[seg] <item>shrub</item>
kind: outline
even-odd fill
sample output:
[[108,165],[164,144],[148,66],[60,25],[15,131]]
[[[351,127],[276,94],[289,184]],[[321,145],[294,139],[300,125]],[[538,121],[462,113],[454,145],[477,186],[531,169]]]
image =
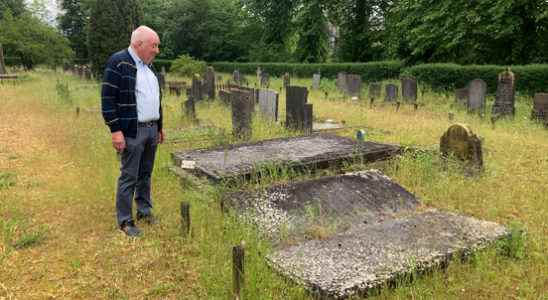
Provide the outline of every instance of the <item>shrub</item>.
[[171,63],[171,71],[183,76],[191,77],[195,74],[203,74],[206,69],[206,64],[204,61],[194,60],[191,56],[187,55],[181,55]]
[[158,72],[161,71],[162,67],[164,67],[166,71],[166,72],[170,70],[172,62],[172,60],[164,59],[155,59],[153,63],[154,67]]

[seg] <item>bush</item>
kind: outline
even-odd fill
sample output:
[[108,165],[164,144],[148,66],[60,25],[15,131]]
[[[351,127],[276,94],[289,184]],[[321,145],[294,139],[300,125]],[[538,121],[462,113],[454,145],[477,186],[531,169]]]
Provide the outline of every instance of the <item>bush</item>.
[[190,55],[181,55],[171,63],[171,71],[183,76],[191,77],[195,74],[203,74],[205,71],[207,66],[205,62],[193,59]]
[[[466,86],[471,80],[479,78],[482,79],[487,83],[488,91],[492,93],[496,92],[498,75],[508,67],[495,65],[471,65],[443,64],[439,63],[437,64],[425,64],[413,66],[405,69],[402,74],[415,76],[420,83],[429,85],[436,90],[451,90]],[[531,95],[538,92],[548,91],[548,65],[525,65],[523,66],[511,66],[510,68],[516,77],[516,90]]]
[[161,72],[162,67],[164,67],[167,73],[170,70],[172,62],[172,60],[164,59],[155,59],[153,63],[155,70],[159,72],[160,70]]
[[320,71],[323,78],[336,78],[338,72],[345,72],[349,73],[360,74],[364,81],[370,82],[388,79],[398,78],[400,71],[403,65],[400,61],[378,61],[380,62],[358,63],[331,63],[317,64],[287,63],[259,63],[261,62],[247,63],[219,62],[210,63],[219,72],[231,73],[235,70],[239,70],[243,74],[256,74],[257,67],[259,67],[273,76],[281,76],[285,73],[288,72],[294,76],[301,77],[312,77],[313,74]]

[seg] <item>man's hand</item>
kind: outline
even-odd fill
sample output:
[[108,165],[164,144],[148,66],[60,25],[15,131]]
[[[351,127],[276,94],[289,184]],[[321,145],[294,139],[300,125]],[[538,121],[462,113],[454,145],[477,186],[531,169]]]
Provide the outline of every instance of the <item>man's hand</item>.
[[126,147],[125,139],[123,134],[122,131],[117,131],[112,133],[112,142],[113,146],[116,150],[118,153],[122,153],[123,151]]
[[160,130],[158,136],[158,140],[156,141],[160,144],[163,143],[164,139],[164,134],[163,130]]

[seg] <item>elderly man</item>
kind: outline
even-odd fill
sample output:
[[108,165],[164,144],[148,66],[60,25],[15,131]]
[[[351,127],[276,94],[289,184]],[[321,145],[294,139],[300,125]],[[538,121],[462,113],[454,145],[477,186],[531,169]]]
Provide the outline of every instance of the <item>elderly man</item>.
[[102,113],[106,124],[110,129],[112,137],[112,145],[121,157],[121,172],[117,185],[116,202],[117,220],[119,228],[130,237],[137,237],[142,233],[133,220],[132,207],[134,198],[137,205],[136,219],[153,225],[158,222],[152,213],[151,178],[157,145],[163,141],[161,98],[158,79],[152,69],[152,61],[159,52],[160,41],[158,35],[150,27],[140,26],[132,33],[130,47],[113,54],[109,59],[105,68],[102,87]]

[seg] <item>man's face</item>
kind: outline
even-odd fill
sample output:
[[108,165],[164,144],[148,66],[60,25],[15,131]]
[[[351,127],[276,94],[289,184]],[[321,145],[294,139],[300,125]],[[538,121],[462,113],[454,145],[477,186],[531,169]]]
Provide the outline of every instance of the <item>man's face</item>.
[[153,61],[155,57],[159,52],[159,48],[160,40],[156,34],[152,34],[147,37],[144,41],[138,42],[136,51],[139,56],[143,61],[144,63],[149,64]]

